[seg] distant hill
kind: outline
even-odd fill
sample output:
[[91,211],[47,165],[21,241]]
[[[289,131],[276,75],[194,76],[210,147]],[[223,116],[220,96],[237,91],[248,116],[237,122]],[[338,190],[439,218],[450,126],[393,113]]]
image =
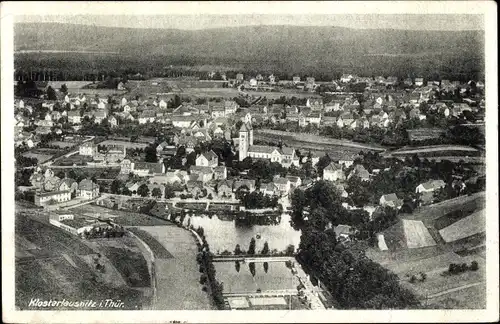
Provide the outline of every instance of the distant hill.
[[138,57],[145,58],[164,58],[172,60],[183,60],[188,64],[232,64],[249,66],[262,70],[277,69],[301,72],[308,70],[360,73],[359,71],[387,74],[414,71],[421,73],[474,73],[482,73],[484,69],[484,31],[416,31],[392,29],[388,30],[369,30],[334,27],[268,26],[236,27],[198,30],[150,29],[116,28],[95,26],[52,23],[20,23],[15,25],[15,51],[37,50],[97,52],[116,52],[135,61]]

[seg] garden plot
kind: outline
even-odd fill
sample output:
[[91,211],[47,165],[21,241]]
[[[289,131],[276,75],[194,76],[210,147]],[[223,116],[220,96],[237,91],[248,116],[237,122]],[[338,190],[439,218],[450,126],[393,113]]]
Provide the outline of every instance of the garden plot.
[[422,221],[408,220],[402,220],[407,246],[409,248],[418,248],[437,245],[436,243],[425,226]]

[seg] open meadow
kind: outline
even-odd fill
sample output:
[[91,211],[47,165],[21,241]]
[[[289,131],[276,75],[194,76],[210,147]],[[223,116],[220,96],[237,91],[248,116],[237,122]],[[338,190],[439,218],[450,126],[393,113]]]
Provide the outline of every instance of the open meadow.
[[30,158],[36,158],[38,161],[38,163],[43,163],[53,158],[54,156],[53,154],[49,154],[45,152],[40,151],[35,149],[36,150],[31,150],[26,152],[22,154],[22,156]]
[[199,282],[200,277],[199,266],[196,260],[197,248],[195,239],[189,231],[176,226],[140,226],[139,229],[147,233],[164,247],[172,257],[168,258],[160,258],[160,255],[155,261],[155,265],[157,296],[152,306],[152,309],[159,310],[209,310],[213,309],[209,295],[202,291],[202,286]]

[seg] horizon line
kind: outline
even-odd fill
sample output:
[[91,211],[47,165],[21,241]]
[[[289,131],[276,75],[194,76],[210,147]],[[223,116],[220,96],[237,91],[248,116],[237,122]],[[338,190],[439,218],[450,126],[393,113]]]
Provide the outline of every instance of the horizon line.
[[424,29],[402,28],[367,27],[359,27],[359,28],[334,25],[305,25],[281,23],[279,24],[263,24],[231,26],[219,26],[200,28],[186,28],[164,27],[150,27],[142,26],[138,27],[128,26],[111,26],[80,22],[41,21],[39,22],[28,21],[22,21],[18,22],[14,22],[14,26],[22,24],[55,24],[66,25],[85,26],[107,28],[147,30],[170,30],[193,31],[213,30],[222,29],[250,28],[255,27],[286,27],[319,28],[330,28],[332,27],[341,29],[364,30],[390,30],[413,31],[431,32],[435,31],[446,32],[486,31],[482,28],[473,29]]

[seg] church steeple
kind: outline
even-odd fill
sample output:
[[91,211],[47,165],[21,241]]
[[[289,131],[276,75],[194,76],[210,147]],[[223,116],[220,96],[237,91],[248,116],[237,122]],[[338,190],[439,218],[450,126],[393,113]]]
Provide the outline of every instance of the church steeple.
[[[251,144],[250,145],[250,140],[253,142],[253,130],[249,129],[247,124],[244,123],[240,128],[239,133],[239,161],[241,161],[245,159],[248,155],[248,149]],[[252,133],[251,140],[250,137],[250,131]]]

